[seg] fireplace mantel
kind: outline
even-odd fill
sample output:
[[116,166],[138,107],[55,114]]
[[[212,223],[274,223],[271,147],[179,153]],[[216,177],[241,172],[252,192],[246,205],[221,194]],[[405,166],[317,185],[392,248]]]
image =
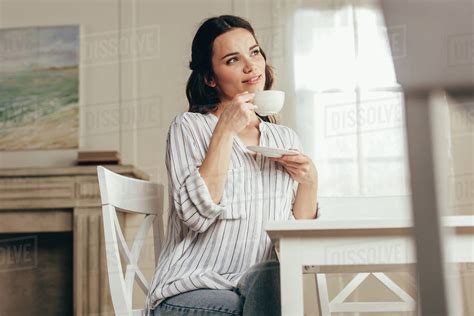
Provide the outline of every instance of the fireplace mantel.
[[[107,278],[99,191],[95,166],[75,166],[60,168],[28,168],[0,169],[0,233],[73,232],[73,289],[74,315],[95,315],[112,314],[113,310],[111,303]],[[106,167],[115,172],[123,175],[141,179],[148,180],[148,176],[141,171],[129,165],[111,165]],[[125,222],[125,217],[121,217],[121,222]]]

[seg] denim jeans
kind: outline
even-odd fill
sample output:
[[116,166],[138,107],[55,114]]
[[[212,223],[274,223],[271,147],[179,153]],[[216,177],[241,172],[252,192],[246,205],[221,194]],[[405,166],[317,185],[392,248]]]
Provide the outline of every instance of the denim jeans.
[[229,290],[200,289],[184,293],[168,298],[158,305],[154,311],[154,316],[174,315],[213,316],[231,315],[258,316],[277,316],[281,314],[280,291],[280,275],[278,262],[272,261],[255,265],[248,270],[241,278],[236,288]]

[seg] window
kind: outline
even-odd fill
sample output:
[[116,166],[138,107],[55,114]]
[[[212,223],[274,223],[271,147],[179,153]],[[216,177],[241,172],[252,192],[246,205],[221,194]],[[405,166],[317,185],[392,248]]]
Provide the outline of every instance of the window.
[[296,12],[294,31],[294,62],[298,131],[305,149],[317,164],[319,175],[319,197],[396,197],[408,195],[408,167],[406,162],[403,105],[403,96],[396,80],[387,34],[380,9],[373,3],[363,4],[343,4],[339,5],[317,4],[312,9],[301,9]]

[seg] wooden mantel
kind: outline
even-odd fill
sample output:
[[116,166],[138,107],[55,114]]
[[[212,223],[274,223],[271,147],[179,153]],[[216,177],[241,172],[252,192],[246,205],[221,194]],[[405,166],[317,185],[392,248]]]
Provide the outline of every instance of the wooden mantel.
[[[77,167],[53,168],[24,168],[0,169],[0,210],[23,209],[65,208],[101,206],[100,202],[96,172],[96,166],[75,166]],[[148,177],[141,171],[131,166],[111,165],[106,167],[117,173],[136,178],[148,180]]]
[[[97,166],[71,166],[69,167],[39,167],[17,168],[0,168],[0,178],[15,177],[33,177],[56,176],[64,176],[87,175],[96,175],[97,171]],[[148,176],[140,170],[130,165],[105,165],[105,167],[119,174],[132,174],[141,179],[148,179]]]
[[[73,287],[74,315],[98,315],[113,314],[108,285],[101,214],[101,205],[96,170],[96,166],[74,166],[58,168],[24,168],[0,169],[0,233],[73,232]],[[110,165],[106,167],[117,173],[135,178],[148,180],[148,176],[141,171],[130,165]]]

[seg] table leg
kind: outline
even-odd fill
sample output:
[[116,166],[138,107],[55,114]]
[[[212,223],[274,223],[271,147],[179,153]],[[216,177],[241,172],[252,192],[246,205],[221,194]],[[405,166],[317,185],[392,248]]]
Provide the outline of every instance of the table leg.
[[280,261],[281,295],[281,304],[282,316],[304,316],[303,281],[302,264],[300,260],[300,252],[301,250],[299,246],[298,239],[287,239],[283,238],[280,242]]
[[315,274],[315,275],[317,286],[316,286],[319,303],[319,312],[321,316],[329,316],[331,315],[330,308],[330,304],[327,285],[326,274],[320,273]]

